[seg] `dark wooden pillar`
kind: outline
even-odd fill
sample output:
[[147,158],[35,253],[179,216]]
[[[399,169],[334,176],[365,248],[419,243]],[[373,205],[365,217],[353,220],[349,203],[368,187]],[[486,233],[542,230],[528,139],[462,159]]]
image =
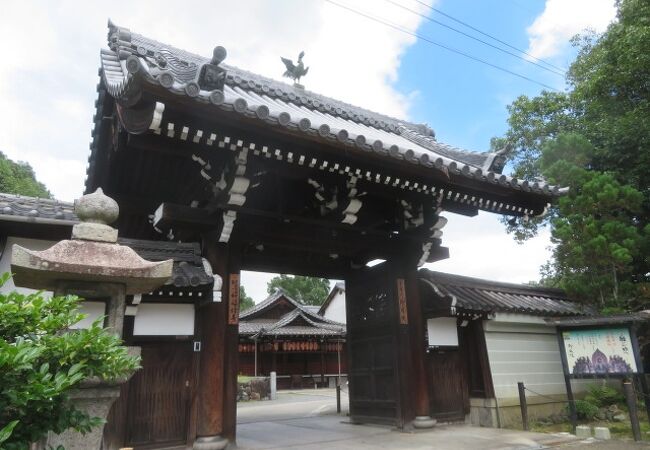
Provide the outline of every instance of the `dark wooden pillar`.
[[229,263],[227,297],[227,315],[224,346],[225,355],[224,360],[224,411],[223,434],[229,441],[234,443],[236,439],[237,391],[238,360],[237,356],[239,316],[240,272],[240,257],[239,246],[231,244],[231,248],[229,256]]
[[215,450],[225,448],[229,441],[234,443],[236,431],[236,381],[238,362],[238,350],[239,277],[238,256],[232,250],[232,246],[216,242],[213,237],[205,237],[203,241],[203,253],[210,263],[214,273],[220,275],[223,281],[221,301],[214,301],[200,305],[197,310],[200,332],[201,350],[198,385],[196,392],[196,439],[194,443],[194,450]]
[[395,277],[390,280],[396,284],[396,297],[398,309],[397,320],[397,368],[400,393],[400,418],[399,427],[405,430],[411,430],[415,419],[414,398],[416,390],[417,377],[413,370],[412,351],[411,326],[410,324],[413,319],[409,313],[405,273],[400,271],[395,271]]
[[426,369],[427,359],[425,336],[426,323],[423,317],[421,300],[418,282],[417,270],[413,269],[405,273],[405,280],[409,326],[411,355],[413,388],[412,393],[414,405],[414,411],[416,418],[414,425],[419,428],[426,428],[434,425],[435,421],[430,418],[430,410],[429,382]]

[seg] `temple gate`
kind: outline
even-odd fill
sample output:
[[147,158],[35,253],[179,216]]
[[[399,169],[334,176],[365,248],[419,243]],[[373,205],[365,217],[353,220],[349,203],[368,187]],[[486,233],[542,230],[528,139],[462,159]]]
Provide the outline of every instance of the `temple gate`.
[[[351,420],[358,422],[390,423],[405,429],[426,424],[430,414],[422,320],[415,276],[418,265],[447,258],[449,253],[442,245],[443,211],[473,216],[480,210],[515,216],[541,215],[559,189],[541,182],[531,182],[501,175],[505,153],[473,153],[439,143],[430,127],[395,119],[307,91],[302,86],[280,83],[224,64],[225,48],[216,47],[212,58],[204,58],[146,38],[109,22],[108,48],[101,51],[100,79],[86,186],[88,192],[100,187],[117,200],[122,211],[118,225],[121,237],[158,241],[197,242],[213,273],[223,282],[211,296],[182,299],[195,305],[196,323],[188,350],[193,352],[194,376],[187,380],[190,395],[186,444],[198,449],[218,449],[235,440],[239,276],[241,269],[346,279],[347,297]],[[386,262],[368,269],[367,262],[379,259]]]

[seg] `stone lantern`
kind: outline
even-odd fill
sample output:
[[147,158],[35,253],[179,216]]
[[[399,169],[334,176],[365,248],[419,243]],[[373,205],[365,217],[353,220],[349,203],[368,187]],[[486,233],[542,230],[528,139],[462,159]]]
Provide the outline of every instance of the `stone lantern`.
[[[72,239],[60,241],[45,251],[32,251],[17,245],[13,245],[11,266],[16,286],[53,291],[55,295],[75,294],[86,300],[101,301],[106,304],[106,326],[121,337],[127,295],[147,293],[164,284],[172,275],[173,261],[152,262],[144,260],[130,247],[117,244],[117,230],[110,226],[118,217],[119,209],[116,202],[103,194],[100,188],[94,193],[83,196],[75,202],[75,212],[81,222],[73,226]],[[86,380],[70,396],[79,409],[85,410],[92,416],[106,418],[112,404],[119,395],[119,382],[109,385],[102,380]],[[99,428],[84,436],[72,430],[57,435],[50,433],[45,447],[63,445],[67,450],[100,449],[103,429]]]

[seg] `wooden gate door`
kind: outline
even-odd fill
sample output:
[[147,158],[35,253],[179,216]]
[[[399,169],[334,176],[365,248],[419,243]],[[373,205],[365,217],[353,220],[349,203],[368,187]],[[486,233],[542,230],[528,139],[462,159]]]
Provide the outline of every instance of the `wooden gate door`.
[[129,383],[127,420],[126,429],[126,446],[141,448],[157,448],[163,446],[185,445],[187,443],[190,413],[192,377],[192,363],[193,355],[191,342],[162,342],[142,345],[142,368],[132,378]]
[[440,421],[456,421],[465,419],[465,415],[469,410],[469,401],[468,390],[465,375],[465,369],[462,355],[458,348],[448,349],[432,350],[429,354],[428,361],[430,406],[431,416]]
[[388,423],[401,426],[399,376],[397,354],[397,307],[395,278],[391,278],[381,271],[365,271],[346,282],[347,336],[350,412],[351,419],[356,422]]

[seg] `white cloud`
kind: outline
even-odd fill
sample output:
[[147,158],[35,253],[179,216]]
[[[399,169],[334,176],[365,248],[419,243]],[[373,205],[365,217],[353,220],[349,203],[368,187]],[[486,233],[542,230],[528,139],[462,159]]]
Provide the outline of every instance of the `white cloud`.
[[542,230],[538,236],[518,245],[510,235],[506,234],[504,225],[499,222],[499,215],[481,212],[477,217],[468,217],[447,213],[442,214],[450,220],[443,230],[443,245],[450,248],[450,258],[425,266],[431,270],[507,282],[522,283],[539,279],[539,269],[550,257],[550,232],[546,229]]
[[256,304],[265,299],[268,295],[267,290],[267,284],[276,274],[262,272],[242,271],[241,274],[241,283],[244,287],[247,295],[253,298]]
[[586,29],[592,29],[601,33],[615,17],[616,11],[614,0],[546,0],[545,9],[534,21],[527,31],[529,38],[529,46],[528,53],[539,58],[554,57],[561,53],[566,47],[570,38]]
[[[226,1],[200,0],[181,6],[173,0],[139,1],[118,0],[111,2],[71,0],[57,2],[41,1],[7,2],[0,17],[0,36],[5,43],[0,74],[0,149],[11,158],[29,162],[58,199],[71,200],[81,194],[85,177],[100,49],[106,48],[107,18],[135,32],[209,57],[215,45],[223,45],[230,51],[226,63],[279,79],[284,70],[279,56],[295,58],[301,49],[306,51],[305,63],[310,66],[310,74],[301,81],[309,89],[400,118],[407,117],[412,93],[397,91],[394,87],[402,53],[416,41],[413,37],[387,28],[323,1],[279,0],[271,2],[263,0]],[[398,25],[413,32],[422,19],[384,2],[342,0],[353,8],[390,18]]]

